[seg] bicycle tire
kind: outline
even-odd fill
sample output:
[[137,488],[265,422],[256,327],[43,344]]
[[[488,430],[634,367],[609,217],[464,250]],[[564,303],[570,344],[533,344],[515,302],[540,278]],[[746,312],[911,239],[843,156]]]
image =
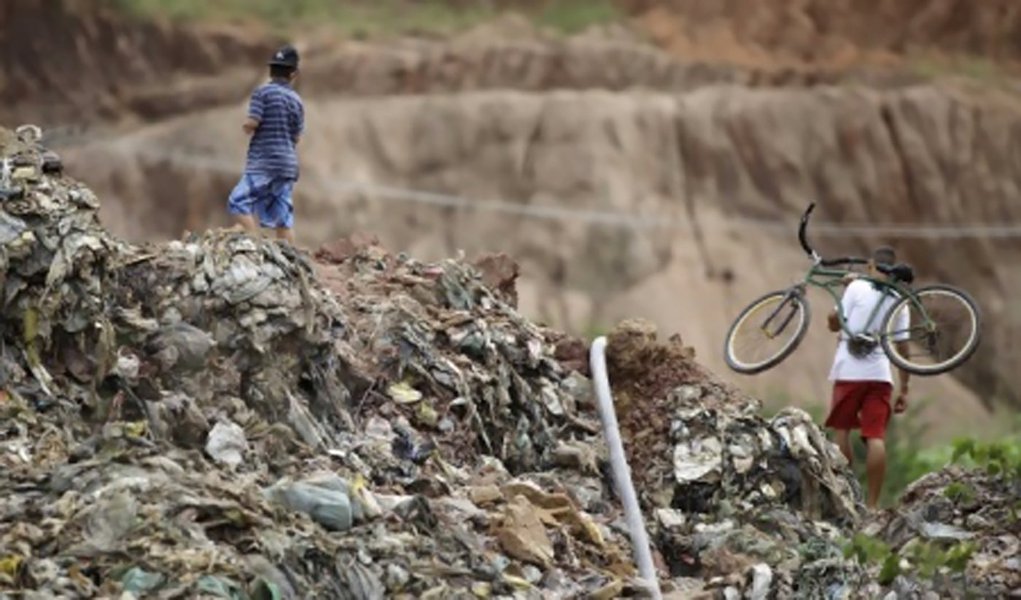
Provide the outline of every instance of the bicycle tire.
[[[759,373],[774,367],[788,357],[801,343],[807,331],[811,317],[809,306],[800,291],[792,293],[790,289],[769,292],[758,298],[745,307],[731,325],[726,336],[724,344],[724,357],[728,366],[736,372],[749,375]],[[793,338],[778,352],[766,360],[751,364],[745,363],[734,356],[734,340],[738,330],[753,311],[774,297],[787,298],[781,302],[795,302],[801,317],[796,327],[798,328]]]
[[914,292],[914,297],[921,297],[927,294],[936,293],[954,297],[965,305],[972,317],[972,333],[966,345],[954,356],[940,364],[929,366],[920,366],[912,363],[902,357],[894,346],[894,341],[889,333],[894,318],[898,311],[911,301],[908,297],[901,298],[892,306],[885,316],[882,326],[881,344],[886,355],[894,365],[910,373],[921,376],[931,376],[941,374],[958,367],[971,357],[977,348],[981,337],[982,315],[977,303],[964,291],[952,286],[943,284],[935,284],[920,288]]

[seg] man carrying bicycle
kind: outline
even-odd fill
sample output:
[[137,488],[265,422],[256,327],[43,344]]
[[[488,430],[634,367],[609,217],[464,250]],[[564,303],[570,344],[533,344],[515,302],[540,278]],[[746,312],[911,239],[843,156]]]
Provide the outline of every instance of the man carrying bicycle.
[[[886,458],[884,438],[891,413],[903,413],[908,405],[909,373],[900,368],[899,389],[891,412],[891,401],[894,383],[890,361],[878,342],[879,323],[875,323],[865,332],[865,327],[873,314],[886,314],[900,298],[895,294],[884,296],[878,285],[852,276],[841,300],[841,307],[848,330],[857,334],[851,337],[842,332],[829,377],[833,384],[831,407],[825,425],[835,430],[837,444],[849,463],[853,461],[850,431],[858,428],[866,445],[867,503],[870,509],[877,506],[885,474]],[[883,277],[876,264],[894,265],[896,254],[890,247],[876,249],[868,266],[868,276],[876,280]],[[906,309],[897,315],[896,331],[904,333],[893,338],[898,345],[905,345],[910,316]],[[835,308],[828,317],[829,329],[835,333],[843,331]],[[907,349],[903,347],[898,350],[906,357]],[[876,313],[876,306],[883,302]]]

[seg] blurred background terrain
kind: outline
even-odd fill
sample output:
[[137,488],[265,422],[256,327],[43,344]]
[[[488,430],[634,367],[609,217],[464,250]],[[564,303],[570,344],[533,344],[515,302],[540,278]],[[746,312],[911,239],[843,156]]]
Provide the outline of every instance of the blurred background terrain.
[[240,129],[249,92],[265,78],[264,59],[282,40],[294,41],[303,52],[299,90],[306,102],[307,130],[300,149],[302,176],[296,191],[298,241],[310,247],[355,232],[370,232],[389,247],[425,259],[503,251],[520,263],[519,304],[525,315],[580,335],[592,336],[624,317],[646,317],[695,347],[700,361],[775,407],[793,404],[821,413],[828,398],[827,374],[835,342],[823,325],[830,298],[813,295],[814,323],[805,342],[784,364],[756,377],[740,377],[725,368],[720,350],[726,329],[743,305],[767,291],[791,284],[809,266],[795,239],[797,217],[810,200],[819,204],[815,245],[824,254],[863,253],[876,244],[894,244],[923,279],[962,286],[977,298],[985,315],[984,339],[976,356],[952,375],[916,380],[914,413],[897,431],[911,456],[961,435],[996,437],[1017,428],[1021,321],[1021,78],[1021,4],[1008,0],[346,0],[18,0],[0,5],[0,121],[10,126],[31,121],[43,127],[73,175],[87,182],[103,200],[103,220],[113,232],[134,240],[177,238],[184,232],[228,224],[224,199],[241,172],[246,141]]

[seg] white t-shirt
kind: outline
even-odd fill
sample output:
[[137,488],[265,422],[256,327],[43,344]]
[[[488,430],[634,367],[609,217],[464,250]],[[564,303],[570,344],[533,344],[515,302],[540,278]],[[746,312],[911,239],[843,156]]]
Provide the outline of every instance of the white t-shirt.
[[[882,299],[883,292],[876,290],[870,282],[863,280],[855,280],[848,285],[841,300],[841,304],[848,331],[855,333],[862,333],[875,305],[882,300],[882,305],[870,324],[868,332],[874,334],[880,331],[885,315],[900,297],[895,292]],[[830,381],[885,381],[893,384],[892,372],[889,360],[879,343],[869,355],[863,358],[857,358],[849,352],[845,333],[841,331],[837,350],[829,377]],[[894,338],[899,341],[907,338],[910,319],[909,311],[906,306],[897,316],[896,330],[902,332]]]

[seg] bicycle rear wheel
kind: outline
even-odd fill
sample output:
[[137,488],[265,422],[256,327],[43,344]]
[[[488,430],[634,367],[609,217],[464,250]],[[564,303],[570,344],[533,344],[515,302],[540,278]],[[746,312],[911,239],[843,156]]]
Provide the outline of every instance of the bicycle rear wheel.
[[804,337],[810,320],[810,311],[801,294],[793,290],[781,290],[766,294],[753,302],[743,310],[731,326],[725,340],[724,355],[728,366],[735,371],[745,374],[755,374],[776,366],[796,349]]
[[[954,287],[945,285],[932,285],[917,290],[914,294],[917,304],[909,297],[900,298],[885,316],[883,325],[882,345],[889,359],[898,367],[911,373],[923,376],[935,375],[947,372],[965,362],[976,351],[981,335],[981,315],[976,303],[968,294]],[[906,329],[899,328],[897,316],[903,311],[908,311],[909,323]],[[897,341],[907,342],[905,349],[898,347]]]

